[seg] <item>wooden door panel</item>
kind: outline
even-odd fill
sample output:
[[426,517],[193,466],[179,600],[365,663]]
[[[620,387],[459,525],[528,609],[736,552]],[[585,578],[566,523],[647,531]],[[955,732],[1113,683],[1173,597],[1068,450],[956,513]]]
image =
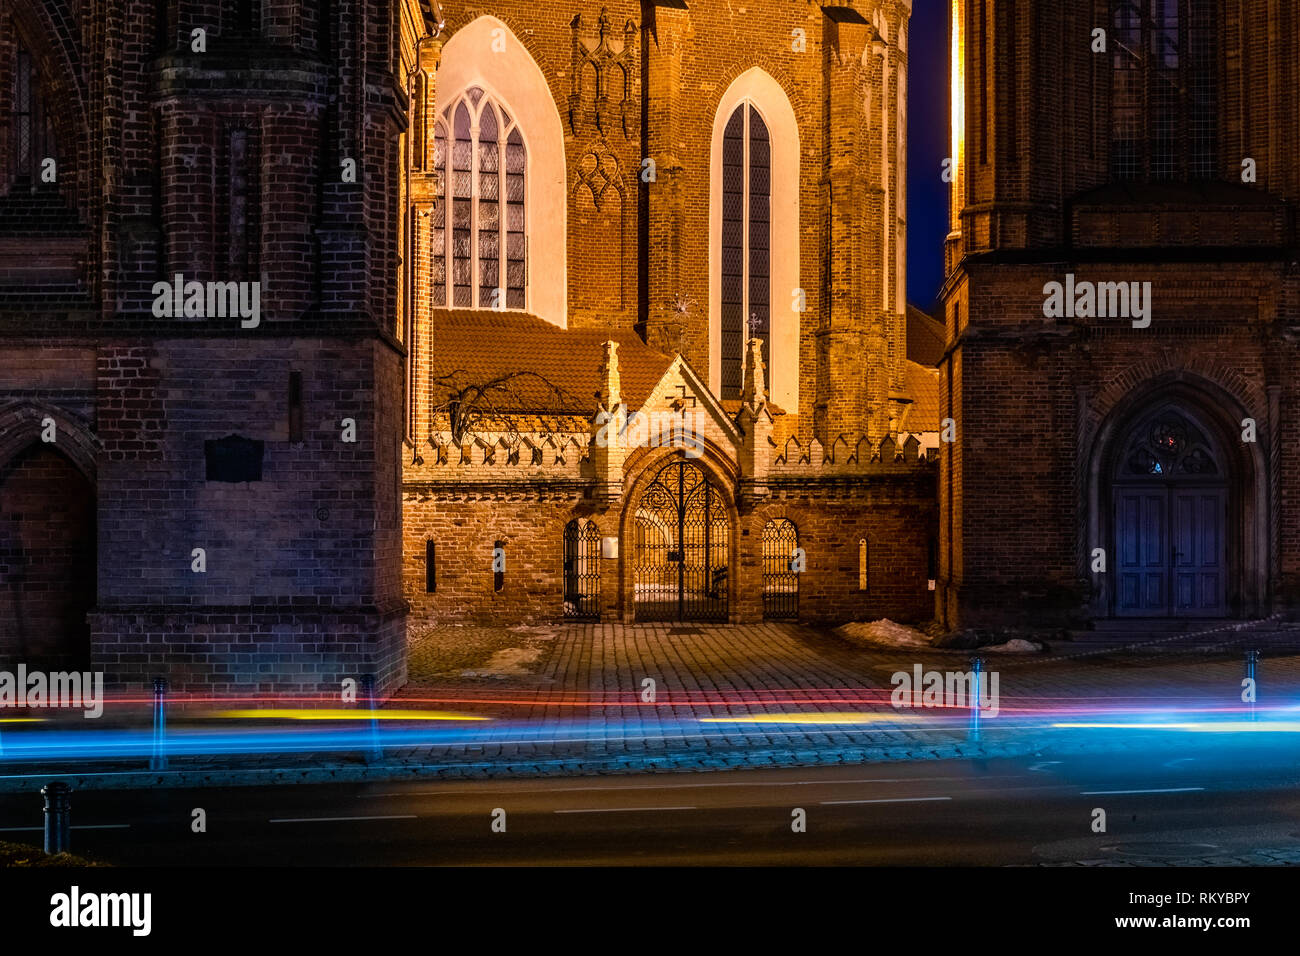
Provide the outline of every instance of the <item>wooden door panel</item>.
[[1160,616],[1168,613],[1168,548],[1166,538],[1168,496],[1164,489],[1118,490],[1116,494],[1116,538],[1118,551],[1116,613],[1123,616]]
[[1223,489],[1178,489],[1173,492],[1172,509],[1175,530],[1174,571],[1176,581],[1174,615],[1217,617],[1226,612],[1226,592],[1224,527],[1226,520],[1226,496]]

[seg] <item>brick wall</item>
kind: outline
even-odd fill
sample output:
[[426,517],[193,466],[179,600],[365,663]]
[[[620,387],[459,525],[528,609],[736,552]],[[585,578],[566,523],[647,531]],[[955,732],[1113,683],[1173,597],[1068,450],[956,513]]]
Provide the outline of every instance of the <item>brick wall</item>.
[[154,677],[166,678],[170,690],[188,694],[249,698],[236,706],[258,706],[274,702],[274,695],[333,695],[340,692],[345,678],[359,682],[364,675],[374,675],[377,693],[386,694],[406,683],[405,624],[401,613],[330,612],[284,606],[275,608],[217,608],[164,611],[146,607],[94,612],[89,617],[93,650],[92,668],[104,671],[115,688],[129,693],[150,690]]
[[[617,558],[600,560],[602,619],[632,622],[631,596],[635,548],[621,529],[625,518],[620,506],[602,511],[591,498],[591,487],[545,490],[522,479],[508,488],[475,487],[471,481],[440,489],[408,487],[405,502],[405,582],[412,623],[542,624],[562,621],[564,611],[563,534],[566,523],[581,517],[595,522],[601,536],[620,538]],[[905,621],[924,621],[933,617],[933,595],[928,591],[930,543],[938,534],[933,470],[923,469],[911,474],[873,479],[784,480],[772,498],[737,514],[731,533],[729,616],[735,622],[762,620],[762,540],[766,522],[782,517],[795,522],[808,567],[799,577],[799,620],[825,624],[885,617]],[[506,568],[502,591],[494,591],[493,546],[504,541]],[[436,593],[426,593],[426,542],[436,546]],[[868,587],[859,589],[859,540],[867,540]]]

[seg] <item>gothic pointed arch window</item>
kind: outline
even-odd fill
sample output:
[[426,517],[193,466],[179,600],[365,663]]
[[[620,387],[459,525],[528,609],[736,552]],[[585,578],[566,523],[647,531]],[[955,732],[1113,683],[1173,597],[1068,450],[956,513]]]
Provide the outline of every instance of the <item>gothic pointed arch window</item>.
[[709,170],[709,385],[718,397],[734,399],[742,393],[748,340],[761,341],[769,401],[786,408],[799,408],[799,345],[805,310],[816,305],[808,301],[801,249],[800,193],[802,169],[799,120],[786,88],[762,68],[753,66],[736,77],[721,95],[713,115]]
[[755,336],[764,340],[764,355],[768,355],[771,317],[770,258],[771,238],[771,156],[769,128],[760,111],[748,100],[737,106],[726,125],[723,141],[722,191],[721,362],[723,399],[739,398],[743,383],[743,363],[747,339]]
[[432,294],[434,307],[470,309],[525,309],[527,302],[526,181],[529,156],[524,136],[508,108],[478,86],[471,86],[439,113],[434,128],[434,167],[442,186],[432,211]]
[[40,78],[34,59],[20,38],[14,48],[12,103],[10,130],[11,141],[9,175],[14,182],[35,186],[41,183],[42,164],[46,158],[55,158],[53,128],[45,107]]
[[1111,0],[1111,34],[1109,46],[1112,63],[1110,164],[1112,176],[1118,180],[1154,181],[1211,179],[1216,175],[1217,64],[1215,4],[1212,0]]

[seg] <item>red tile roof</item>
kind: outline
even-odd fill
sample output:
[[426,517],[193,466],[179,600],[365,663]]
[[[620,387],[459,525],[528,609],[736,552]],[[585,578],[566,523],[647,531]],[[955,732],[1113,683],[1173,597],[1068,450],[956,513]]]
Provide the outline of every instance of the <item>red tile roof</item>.
[[944,324],[909,303],[906,308],[906,358],[925,366],[936,366],[942,358],[946,347],[946,330]]
[[907,419],[906,430],[918,433],[939,431],[940,416],[939,399],[939,379],[937,370],[931,369],[909,360],[905,362],[906,392],[913,402]]
[[454,379],[455,386],[481,385],[512,374],[508,387],[497,394],[493,404],[499,411],[568,413],[589,416],[596,411],[604,342],[609,338],[619,343],[618,356],[623,399],[632,410],[640,407],[671,364],[672,358],[650,348],[632,330],[581,329],[568,331],[527,313],[463,310],[434,310],[431,324],[432,370],[435,403],[444,400],[437,380]]

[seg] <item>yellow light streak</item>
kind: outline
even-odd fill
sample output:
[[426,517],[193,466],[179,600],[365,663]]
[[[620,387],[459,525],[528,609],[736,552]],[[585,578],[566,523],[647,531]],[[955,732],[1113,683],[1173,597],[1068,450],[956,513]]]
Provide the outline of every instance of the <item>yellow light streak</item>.
[[450,721],[486,721],[492,718],[435,711],[393,710],[293,709],[249,709],[224,711],[209,715],[216,718],[245,719],[267,719],[321,721],[360,720]]
[[889,723],[918,720],[917,716],[896,714],[827,713],[821,714],[798,713],[794,714],[773,714],[727,717],[700,718],[699,723],[785,724],[796,724],[819,725]]

